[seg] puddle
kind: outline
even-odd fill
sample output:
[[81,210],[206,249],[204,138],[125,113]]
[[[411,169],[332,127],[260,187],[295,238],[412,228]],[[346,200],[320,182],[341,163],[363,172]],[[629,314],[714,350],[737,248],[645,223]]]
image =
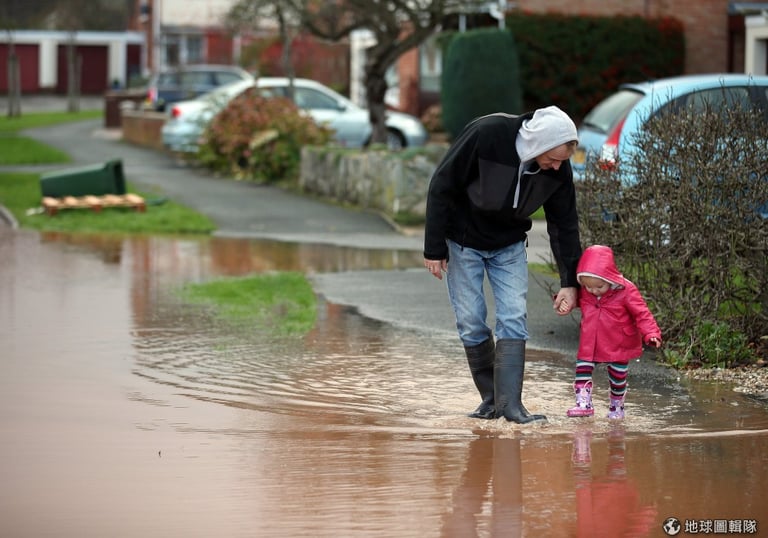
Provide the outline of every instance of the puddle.
[[357,249],[230,238],[105,238],[0,231],[0,428],[0,535],[17,537],[288,536],[459,536],[664,536],[662,522],[673,516],[683,524],[680,536],[724,525],[730,534],[763,534],[768,517],[765,471],[768,466],[768,414],[762,405],[711,384],[639,376],[631,380],[626,420],[616,425],[605,419],[608,381],[600,368],[595,373],[596,417],[570,420],[563,415],[571,404],[569,359],[553,353],[529,351],[525,402],[530,410],[548,415],[547,425],[523,427],[501,421],[477,421],[463,416],[478,404],[457,340],[376,321],[321,298],[317,325],[306,337],[279,339],[253,331],[223,328],[180,302],[172,290],[179,284],[216,277],[286,269],[316,273],[417,268],[421,253]]

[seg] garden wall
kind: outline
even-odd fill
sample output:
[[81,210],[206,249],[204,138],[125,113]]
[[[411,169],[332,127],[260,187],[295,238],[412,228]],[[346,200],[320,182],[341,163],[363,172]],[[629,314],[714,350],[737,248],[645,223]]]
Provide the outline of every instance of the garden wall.
[[312,146],[302,148],[299,184],[302,190],[320,197],[362,208],[377,210],[390,217],[404,214],[419,218],[425,217],[427,188],[437,164],[447,151],[447,145],[431,144],[424,148],[400,152],[381,150],[356,151]]
[[140,110],[125,109],[121,111],[121,120],[122,136],[123,140],[138,145],[155,149],[163,149],[161,130],[163,125],[168,117],[165,113]]

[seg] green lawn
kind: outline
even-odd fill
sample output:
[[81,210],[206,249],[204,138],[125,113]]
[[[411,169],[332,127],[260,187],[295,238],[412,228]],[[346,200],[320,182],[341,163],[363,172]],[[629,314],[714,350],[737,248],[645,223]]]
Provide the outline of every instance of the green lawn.
[[71,161],[70,157],[65,153],[29,138],[17,135],[0,134],[0,165],[44,164],[55,163],[66,163]]
[[0,117],[0,133],[17,133],[22,130],[27,129],[57,125],[59,124],[98,118],[103,117],[103,111],[99,110],[89,110],[74,113],[62,112],[50,112],[26,113],[19,117],[14,117],[10,118],[6,116]]
[[[0,172],[0,201],[14,216],[22,227],[48,231],[84,232],[95,233],[206,234],[212,232],[216,227],[207,217],[172,201],[160,200],[156,195],[135,191],[129,184],[126,190],[142,195],[149,203],[145,212],[140,212],[127,208],[111,208],[96,212],[85,209],[75,209],[63,210],[53,216],[40,213],[41,201],[40,176],[34,173]],[[76,113],[50,112],[26,114],[17,118],[0,118],[0,165],[17,165],[51,163],[66,163],[72,161],[67,154],[18,133],[22,130],[102,117],[102,111],[84,111]]]
[[95,212],[88,209],[74,209],[62,210],[52,216],[39,212],[41,205],[41,192],[38,174],[21,173],[0,173],[0,202],[14,215],[21,227],[47,231],[103,233],[196,234],[208,234],[215,229],[214,224],[205,216],[183,206],[147,193],[137,192],[128,185],[128,191],[142,195],[149,203],[145,212],[138,212],[129,208],[106,208],[99,212]]

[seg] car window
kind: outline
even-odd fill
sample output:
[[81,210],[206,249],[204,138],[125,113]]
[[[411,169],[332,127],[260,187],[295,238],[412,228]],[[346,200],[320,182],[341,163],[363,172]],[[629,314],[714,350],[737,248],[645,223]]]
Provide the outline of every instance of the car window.
[[[285,97],[287,94],[287,87],[273,86],[259,86],[259,89],[263,91],[259,94],[268,97],[275,97],[273,96]],[[269,92],[269,95],[265,95],[265,92]]]
[[282,88],[272,87],[263,87],[253,86],[248,89],[243,95],[256,95],[263,98],[284,97],[285,93]]
[[238,81],[242,79],[238,74],[230,72],[217,72],[216,75],[217,82],[219,85],[223,85]]
[[158,75],[157,81],[157,85],[161,86],[176,85],[178,82],[178,78],[176,73],[162,73]]
[[739,107],[747,109],[752,108],[754,105],[750,97],[749,89],[745,87],[731,87],[727,88],[716,88],[692,92],[681,96],[671,101],[659,109],[653,116],[679,112],[684,109],[688,109],[698,116],[708,111],[729,110]]
[[212,76],[210,72],[198,72],[190,71],[188,72],[183,72],[181,75],[181,82],[182,86],[212,85]]
[[339,108],[338,104],[335,99],[323,93],[313,89],[296,87],[295,90],[295,102],[298,107],[308,109],[319,109],[338,110]]
[[644,96],[641,93],[630,90],[620,90],[603,100],[590,111],[582,122],[584,126],[606,133],[610,132],[616,124],[625,118],[630,109]]
[[731,88],[720,88],[695,92],[684,97],[682,105],[690,109],[695,113],[699,114],[711,110],[715,110],[732,109],[737,107],[745,109],[751,108],[752,104],[750,98],[748,89],[745,87],[735,87]]

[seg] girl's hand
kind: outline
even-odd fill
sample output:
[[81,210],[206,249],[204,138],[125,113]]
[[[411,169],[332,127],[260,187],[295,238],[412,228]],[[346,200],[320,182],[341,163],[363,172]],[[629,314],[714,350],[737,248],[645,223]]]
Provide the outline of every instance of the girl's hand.
[[573,287],[566,288],[561,288],[559,292],[553,297],[553,308],[557,314],[563,316],[569,314],[577,306],[578,296],[577,288]]
[[662,343],[660,338],[652,337],[648,340],[649,345],[655,348],[660,348]]

